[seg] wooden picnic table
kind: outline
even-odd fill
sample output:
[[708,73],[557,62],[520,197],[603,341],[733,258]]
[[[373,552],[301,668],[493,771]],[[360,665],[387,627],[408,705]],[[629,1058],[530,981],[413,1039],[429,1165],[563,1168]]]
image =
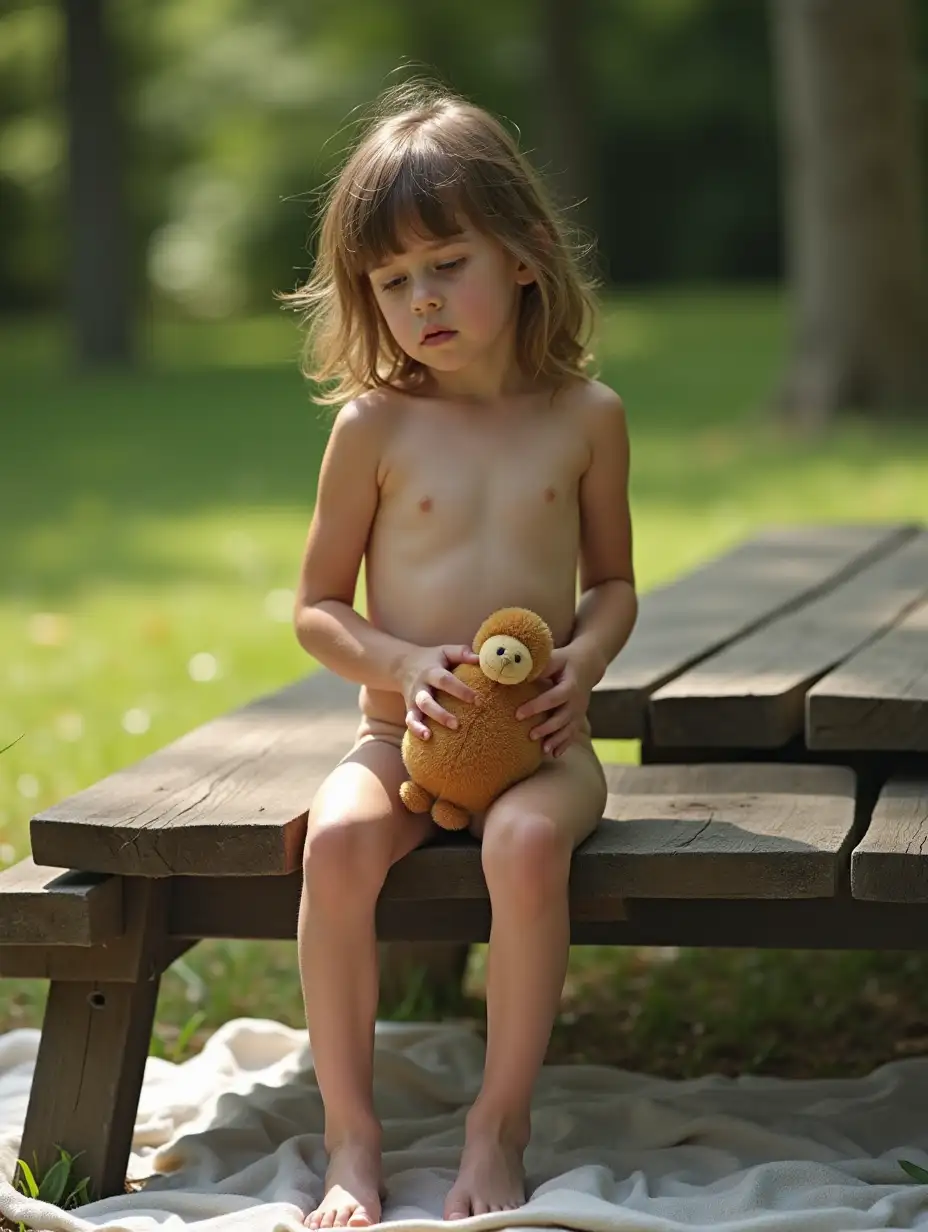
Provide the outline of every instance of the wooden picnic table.
[[[571,878],[572,941],[579,943],[904,948],[928,944],[928,533],[916,524],[788,526],[765,531],[642,597],[636,631],[591,698],[594,736],[641,741],[641,765],[607,767],[609,798],[603,823],[575,854]],[[32,858],[0,874],[0,975],[48,978],[50,991],[23,1146],[48,1161],[54,1142],[81,1151],[96,1193],[121,1188],[161,972],[201,937],[295,937],[307,812],[316,787],[350,745],[357,725],[357,688],[320,672],[215,720],[31,819]],[[490,909],[477,844],[468,834],[437,837],[392,868],[377,909],[381,939],[486,940]]]

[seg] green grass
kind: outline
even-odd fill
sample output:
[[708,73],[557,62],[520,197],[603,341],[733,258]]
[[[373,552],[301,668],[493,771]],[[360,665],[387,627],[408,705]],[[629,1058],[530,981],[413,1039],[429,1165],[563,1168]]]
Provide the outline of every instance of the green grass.
[[[0,483],[3,568],[0,581],[0,748],[15,741],[0,759],[0,866],[27,853],[29,815],[149,752],[214,715],[299,676],[309,665],[291,633],[289,600],[311,511],[328,418],[313,407],[295,365],[299,342],[294,319],[282,314],[251,321],[203,324],[155,323],[146,330],[147,362],[134,373],[82,374],[70,365],[61,327],[25,322],[0,327],[0,374],[4,414]],[[806,442],[782,432],[762,411],[781,362],[785,333],[783,307],[772,292],[699,291],[624,298],[609,304],[602,328],[603,376],[624,395],[631,426],[636,565],[642,590],[668,579],[769,521],[928,518],[928,430],[847,422],[829,436]],[[267,1014],[295,1024],[302,1020],[293,943],[251,945],[217,942],[202,945],[164,979],[154,1047],[178,1056],[219,1023],[236,1014]],[[44,985],[11,981],[0,985],[0,1029],[38,1022]],[[634,745],[601,744],[608,757],[634,758]]]

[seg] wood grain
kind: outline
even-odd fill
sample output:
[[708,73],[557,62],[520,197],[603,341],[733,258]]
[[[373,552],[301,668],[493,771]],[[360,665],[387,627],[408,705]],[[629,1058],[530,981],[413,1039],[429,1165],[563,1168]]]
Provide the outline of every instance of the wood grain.
[[852,853],[851,870],[851,886],[854,897],[873,901],[928,904],[928,773],[924,779],[892,777],[881,790],[867,832]]
[[22,1156],[31,1162],[35,1153],[41,1173],[55,1160],[57,1145],[80,1155],[80,1174],[89,1178],[94,1197],[122,1192],[153,1020],[166,941],[166,884],[150,880],[136,883],[127,899],[125,944],[132,948],[137,974],[134,983],[109,983],[97,976],[81,981],[51,981],[22,1140]]
[[777,616],[811,600],[918,532],[914,525],[837,525],[831,526],[774,528],[762,533],[670,583],[642,595],[637,623],[629,640],[594,691],[589,712],[595,736],[637,739],[644,737],[649,697],[678,674]]
[[857,751],[886,750],[897,752],[928,752],[928,601],[915,608],[892,628],[818,682],[806,695],[806,738],[810,749]]
[[656,745],[675,747],[703,746],[777,748],[804,731],[806,691],[821,677],[897,622],[908,610],[928,596],[928,533],[922,533],[836,586],[826,594],[770,622],[704,660],[657,691],[650,701],[651,738]]
[[308,809],[320,783],[350,747],[358,724],[357,687],[321,670],[306,679],[200,727],[134,765],[129,766],[38,814],[31,822],[32,852],[39,863],[104,872],[157,877],[190,872],[208,875],[283,874],[300,866]]
[[123,930],[123,903],[121,883],[117,877],[39,866],[29,857],[0,873],[0,944],[68,944],[86,947],[119,936]]
[[[621,920],[628,898],[768,899],[831,896],[846,879],[846,855],[853,839],[856,776],[844,767],[773,765],[761,763],[744,765],[608,767],[609,795],[604,822],[574,853],[570,884],[571,915],[576,924],[593,919]],[[302,877],[299,873],[271,881],[258,877],[230,880],[189,877],[175,879],[169,914],[172,936],[294,937]],[[488,899],[478,843],[467,835],[443,836],[409,854],[391,869],[379,899],[382,911],[397,905],[428,912],[431,904],[456,905]]]

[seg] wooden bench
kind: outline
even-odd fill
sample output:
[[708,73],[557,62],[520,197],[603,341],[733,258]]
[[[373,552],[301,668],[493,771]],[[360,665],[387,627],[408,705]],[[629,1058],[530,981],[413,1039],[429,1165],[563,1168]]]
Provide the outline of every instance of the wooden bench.
[[[769,532],[643,598],[636,632],[593,696],[594,735],[641,740],[642,766],[608,766],[609,797],[602,825],[575,854],[571,877],[571,931],[574,944],[920,948],[928,943],[928,734],[919,708],[928,703],[923,612],[928,609],[928,536],[915,526],[793,528]],[[31,819],[32,858],[0,874],[0,976],[45,977],[52,982],[22,1149],[48,1162],[54,1142],[79,1151],[98,1195],[121,1189],[161,972],[202,937],[292,938],[295,934],[307,813],[316,787],[350,745],[357,723],[357,689],[322,671],[202,727]],[[436,838],[391,869],[377,908],[378,934],[382,940],[483,941],[489,934],[489,905],[476,842],[436,831]],[[861,680],[875,726],[869,725],[854,680]]]
[[122,934],[124,926],[123,893],[121,879],[111,876],[39,866],[29,857],[0,873],[0,946],[47,943],[89,946],[107,942]]

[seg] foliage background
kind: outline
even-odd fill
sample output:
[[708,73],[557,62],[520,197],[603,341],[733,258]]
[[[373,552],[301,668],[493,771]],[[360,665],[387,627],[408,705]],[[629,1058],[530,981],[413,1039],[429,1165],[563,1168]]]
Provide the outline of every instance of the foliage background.
[[[274,290],[291,287],[307,266],[312,199],[333,168],[354,109],[372,98],[402,64],[433,71],[518,126],[524,142],[569,205],[564,170],[551,154],[552,65],[543,34],[545,6],[530,0],[475,0],[463,21],[458,6],[422,5],[413,0],[313,0],[160,0],[121,0],[107,8],[118,64],[117,85],[132,233],[132,261],[138,304],[213,317],[269,308]],[[599,232],[602,277],[616,285],[703,280],[772,280],[781,274],[780,202],[775,103],[766,5],[759,0],[578,0],[569,10],[578,30],[584,137],[588,145],[589,206],[578,214]],[[53,308],[59,301],[69,239],[64,208],[66,128],[61,99],[63,19],[56,3],[33,0],[0,11],[0,312]],[[928,5],[914,5],[923,113],[928,106]]]

